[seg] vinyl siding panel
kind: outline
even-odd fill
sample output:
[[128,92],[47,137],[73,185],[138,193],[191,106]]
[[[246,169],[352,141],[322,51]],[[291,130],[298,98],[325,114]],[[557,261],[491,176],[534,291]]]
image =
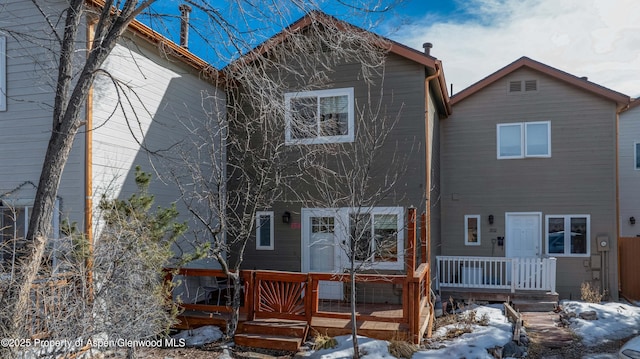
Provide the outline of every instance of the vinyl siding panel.
[[[426,169],[425,152],[425,90],[424,85],[425,67],[395,55],[388,55],[385,65],[385,78],[377,81],[370,91],[373,99],[372,103],[375,107],[383,93],[382,103],[387,116],[392,119],[399,115],[399,121],[390,132],[383,149],[376,155],[373,171],[374,175],[370,183],[371,189],[383,186],[385,174],[391,169],[401,171],[401,176],[392,193],[375,206],[380,207],[403,207],[416,206],[420,214],[425,208],[425,173]],[[302,258],[301,249],[301,229],[296,225],[301,224],[301,209],[309,206],[292,200],[294,196],[285,194],[285,201],[276,203],[273,208],[266,208],[261,210],[273,210],[275,218],[275,247],[273,251],[255,250],[254,240],[247,247],[243,268],[249,268],[300,271]],[[364,83],[360,79],[360,64],[342,64],[331,74],[332,82],[327,88],[354,87],[356,107],[368,106],[367,99],[369,91]],[[281,217],[285,210],[291,212],[293,225],[282,223]],[[355,134],[356,140],[363,129],[356,128]],[[296,84],[290,84],[292,91],[296,91]],[[399,163],[407,163],[397,168],[393,168]],[[299,187],[297,191],[303,191],[309,188]],[[339,207],[351,207],[345,203]],[[437,118],[434,113],[432,117]]]
[[[51,31],[41,15],[32,2],[13,0],[7,0],[0,8],[0,16],[3,20],[2,28],[12,32],[10,36],[0,32],[1,36],[6,36],[7,48],[7,110],[0,113],[0,150],[3,154],[0,165],[11,170],[0,173],[0,193],[6,193],[27,180],[37,185],[51,129],[57,58],[55,52],[58,48],[56,42],[47,40],[51,37]],[[81,135],[74,142],[74,146],[64,171],[58,195],[61,199],[62,218],[68,218],[74,221],[82,221],[83,195],[78,193],[78,189],[83,187],[83,152],[84,142]],[[39,5],[47,13],[59,18],[65,5],[64,1],[50,1]],[[29,185],[15,195],[28,199],[35,198],[35,189]],[[78,37],[82,43],[85,32],[81,29]]]
[[[442,182],[442,255],[459,255],[504,256],[504,248],[495,244],[497,236],[505,236],[505,212],[542,212],[543,216],[551,214],[591,214],[591,252],[596,255],[595,236],[606,235],[614,242],[617,235],[615,224],[615,138],[616,108],[614,103],[575,88],[548,76],[523,68],[508,75],[479,92],[455,105],[452,116],[442,122],[441,140]],[[551,121],[551,158],[497,159],[496,124],[528,121]],[[580,283],[591,279],[591,273],[584,265],[585,257],[571,258],[558,258],[558,290],[561,296],[578,298]],[[464,246],[464,214],[480,214],[482,223],[481,246]],[[507,87],[510,80],[538,79],[538,92],[519,95],[507,95]],[[610,293],[617,293],[616,268],[616,256],[609,254]],[[489,226],[487,219],[491,213],[495,218],[494,226]]]
[[[123,85],[117,91],[110,77],[99,77],[94,87],[93,119],[95,130],[93,134],[93,167],[94,205],[98,205],[99,200],[103,194],[112,197],[127,198],[136,191],[135,178],[135,167],[140,166],[142,170],[153,175],[153,180],[149,190],[154,195],[156,205],[165,207],[175,202],[181,214],[178,220],[189,222],[190,232],[198,229],[180,200],[181,194],[170,171],[180,167],[179,159],[182,151],[192,140],[187,123],[194,119],[199,121],[208,118],[203,107],[224,106],[224,94],[212,84],[200,79],[198,73],[182,64],[168,60],[161,56],[158,49],[138,40],[134,41],[128,35],[118,44],[102,67]],[[218,99],[217,103],[203,101],[204,94],[209,94]],[[122,106],[117,105],[120,99]]]

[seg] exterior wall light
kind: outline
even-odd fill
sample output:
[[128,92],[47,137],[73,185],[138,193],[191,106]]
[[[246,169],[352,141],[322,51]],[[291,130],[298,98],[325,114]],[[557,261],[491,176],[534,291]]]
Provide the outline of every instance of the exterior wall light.
[[289,211],[285,211],[283,215],[282,216],[282,223],[287,224],[289,224],[291,219],[291,215]]
[[494,221],[494,215],[490,214],[488,217],[488,221],[490,225],[493,225]]

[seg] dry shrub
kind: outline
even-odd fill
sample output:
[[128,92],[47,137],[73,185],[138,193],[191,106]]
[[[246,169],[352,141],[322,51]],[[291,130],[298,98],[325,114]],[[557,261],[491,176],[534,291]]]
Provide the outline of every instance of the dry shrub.
[[337,342],[335,338],[331,337],[326,334],[322,334],[318,332],[316,332],[313,339],[313,350],[331,349],[336,347],[338,343]]
[[410,359],[413,355],[419,349],[414,345],[405,341],[397,340],[391,340],[388,347],[389,353],[393,356],[397,358],[403,358]]
[[602,302],[604,295],[600,290],[600,286],[597,284],[592,285],[590,282],[583,282],[581,286],[581,300],[590,303],[598,303]]

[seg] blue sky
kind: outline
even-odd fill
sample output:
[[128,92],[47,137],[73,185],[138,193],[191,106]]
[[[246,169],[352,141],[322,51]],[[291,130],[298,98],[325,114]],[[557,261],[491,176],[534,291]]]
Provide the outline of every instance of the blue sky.
[[[356,15],[350,8],[331,0],[318,0],[325,11],[337,17],[422,51],[422,43],[429,42],[434,44],[431,54],[442,60],[447,82],[453,84],[454,94],[522,56],[526,56],[578,76],[587,76],[591,81],[634,97],[640,95],[640,1],[636,0],[406,0],[382,14]],[[251,13],[255,18],[245,20],[252,27],[258,27],[256,32],[245,32],[239,35],[253,43],[259,43],[302,15],[300,11],[292,11],[283,16],[264,16],[272,13],[269,4],[281,4],[283,0],[242,0],[261,4]],[[231,54],[218,52],[225,44],[216,33],[207,35],[207,30],[216,26],[204,23],[205,17],[195,11],[191,16],[200,25],[191,33],[190,51],[219,67],[224,65]],[[240,23],[234,1],[210,0],[210,4],[231,19]],[[155,9],[159,13],[177,16],[179,0],[159,0]],[[178,23],[177,19],[167,26],[156,21],[154,27],[177,41]],[[343,0],[342,3],[386,4],[394,0]],[[198,39],[198,32],[215,41],[206,45],[206,40]]]

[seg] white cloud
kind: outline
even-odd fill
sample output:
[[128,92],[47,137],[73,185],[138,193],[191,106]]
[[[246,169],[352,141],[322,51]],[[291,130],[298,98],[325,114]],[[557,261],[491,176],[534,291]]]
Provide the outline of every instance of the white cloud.
[[460,9],[472,15],[468,17],[455,16],[450,19],[434,16],[430,14],[409,24],[401,26],[392,38],[411,47],[421,50],[423,42],[431,42],[435,45],[430,53],[443,61],[447,82],[454,85],[454,93],[461,90],[521,57],[526,56],[577,76],[586,76],[593,82],[634,97],[640,95],[640,0],[467,0]]

